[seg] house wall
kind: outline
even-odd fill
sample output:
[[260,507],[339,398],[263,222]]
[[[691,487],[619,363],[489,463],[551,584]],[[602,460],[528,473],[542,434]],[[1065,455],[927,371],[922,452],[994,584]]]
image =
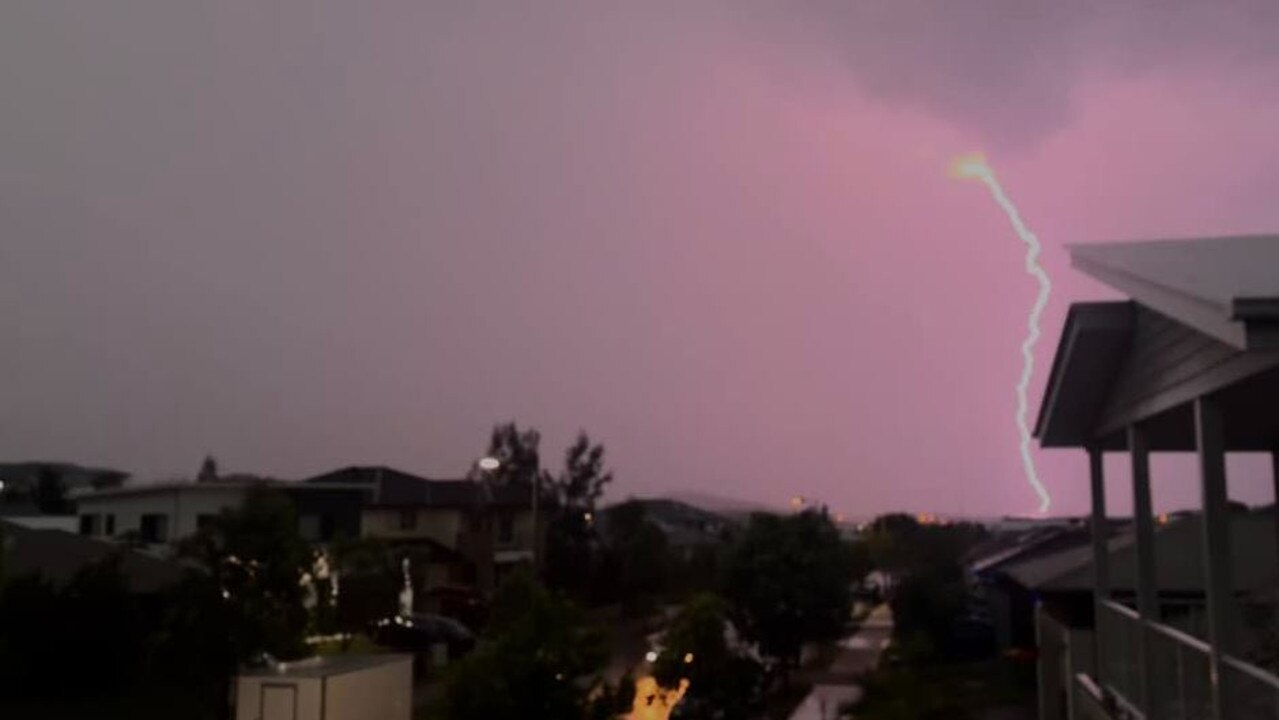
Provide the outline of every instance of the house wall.
[[412,710],[412,659],[406,655],[402,661],[328,677],[325,684],[325,720],[362,720],[366,718],[375,718],[389,720],[409,720]]
[[[361,536],[366,537],[375,537],[392,540],[430,539],[450,548],[457,548],[459,541],[459,534],[465,531],[465,516],[459,509],[420,508],[367,508],[363,511],[361,521]],[[402,512],[411,512],[416,520],[411,528],[401,528]]]
[[99,516],[98,526],[100,534],[105,535],[106,515],[114,515],[114,536],[141,531],[143,514],[159,514],[167,517],[167,541],[171,542],[195,534],[199,515],[216,515],[224,509],[237,507],[242,503],[245,489],[237,487],[192,486],[181,488],[163,488],[155,490],[103,496],[84,496],[77,498],[77,512],[80,517],[95,514]]

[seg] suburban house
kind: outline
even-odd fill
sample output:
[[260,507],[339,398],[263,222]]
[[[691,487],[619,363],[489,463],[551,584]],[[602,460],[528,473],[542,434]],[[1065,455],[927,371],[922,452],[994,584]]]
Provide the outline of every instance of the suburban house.
[[360,536],[381,538],[399,546],[426,551],[428,565],[422,590],[428,608],[437,610],[443,596],[475,590],[488,597],[513,569],[534,562],[534,522],[531,489],[508,485],[495,485],[476,480],[431,480],[383,466],[352,466],[309,478],[303,484],[319,487],[334,484],[368,489],[360,513]]
[[[1095,672],[1091,650],[1093,639],[1093,579],[1095,571],[1090,540],[1078,536],[1075,543],[1063,544],[1054,550],[1015,557],[989,567],[983,572],[984,584],[995,605],[1006,609],[1009,648],[1028,650],[1037,646],[1039,656],[1038,691],[1041,720],[1064,720],[1068,717],[1071,680],[1078,672]],[[1206,602],[1202,556],[1198,551],[1203,518],[1184,513],[1178,516],[1161,516],[1155,531],[1156,580],[1161,619],[1170,627],[1200,639],[1206,635]],[[1232,573],[1244,618],[1241,656],[1262,666],[1268,665],[1265,626],[1272,621],[1272,602],[1250,603],[1247,596],[1274,588],[1277,558],[1274,510],[1266,509],[1237,511],[1232,518]],[[1112,597],[1125,603],[1136,602],[1136,538],[1130,525],[1108,538],[1107,555]]]
[[68,494],[82,489],[108,487],[123,483],[129,473],[105,468],[87,467],[65,462],[18,462],[14,463],[0,463],[0,518],[34,529],[58,529],[74,532],[78,521]]
[[71,494],[77,508],[79,533],[91,537],[129,539],[144,545],[162,546],[175,543],[194,534],[205,524],[224,510],[238,507],[252,487],[268,487],[280,490],[290,496],[296,508],[300,533],[305,539],[315,542],[327,542],[340,536],[359,537],[363,487],[330,485],[323,487],[313,487],[294,482],[255,479],[239,476],[206,482],[125,483],[119,486],[85,490]]
[[[1228,503],[1225,456],[1227,452],[1275,453],[1279,442],[1279,236],[1075,246],[1070,249],[1073,266],[1131,298],[1123,301],[1080,303],[1071,306],[1052,366],[1034,434],[1044,448],[1076,448],[1087,453],[1092,504],[1091,569],[1021,568],[1021,581],[1046,588],[1083,585],[1092,599],[1064,624],[1069,631],[1041,644],[1041,674],[1056,675],[1061,654],[1052,647],[1061,637],[1071,648],[1065,716],[1072,718],[1253,718],[1279,715],[1279,678],[1263,659],[1268,628],[1244,625],[1244,607],[1265,596],[1248,586],[1275,577],[1276,533]],[[1193,520],[1182,519],[1162,532],[1152,511],[1150,457],[1153,452],[1195,452],[1202,500]],[[1125,452],[1130,462],[1134,517],[1125,560],[1113,559],[1114,542],[1108,533],[1103,453]],[[1040,597],[1040,628],[1061,626],[1060,613]],[[1183,593],[1201,594],[1199,620],[1172,599]],[[1042,697],[1043,717],[1063,716],[1055,697]],[[1085,647],[1077,630],[1093,628],[1091,647]]]
[[625,505],[636,505],[642,508],[644,519],[659,529],[665,538],[669,551],[687,560],[700,548],[712,547],[723,541],[725,534],[737,529],[739,524],[721,515],[681,501],[668,498],[632,499],[603,509],[600,513],[598,528],[601,533],[606,533],[617,509]]

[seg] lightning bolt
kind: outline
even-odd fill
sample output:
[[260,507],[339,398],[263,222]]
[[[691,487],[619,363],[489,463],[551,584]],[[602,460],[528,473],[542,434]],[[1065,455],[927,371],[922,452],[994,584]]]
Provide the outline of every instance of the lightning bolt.
[[1041,335],[1040,318],[1047,304],[1051,289],[1050,279],[1039,261],[1041,246],[1036,236],[1025,224],[1018,210],[1006,194],[993,170],[981,154],[960,156],[951,164],[951,174],[954,178],[979,180],[986,186],[995,201],[1007,216],[1015,232],[1026,246],[1025,270],[1038,283],[1038,291],[1027,320],[1027,334],[1021,345],[1022,369],[1016,388],[1017,405],[1015,418],[1020,440],[1020,453],[1027,480],[1040,498],[1039,512],[1044,513],[1049,509],[1051,499],[1037,472],[1031,452],[1031,434],[1027,419],[1028,411],[1027,391],[1034,369],[1033,349]]

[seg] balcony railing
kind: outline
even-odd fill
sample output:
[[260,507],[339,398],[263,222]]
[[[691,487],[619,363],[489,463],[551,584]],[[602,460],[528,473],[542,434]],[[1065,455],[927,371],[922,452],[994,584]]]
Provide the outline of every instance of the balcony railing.
[[[1106,688],[1115,695],[1119,704],[1143,711],[1144,717],[1174,720],[1194,720],[1212,718],[1212,704],[1210,648],[1208,644],[1186,633],[1158,622],[1145,622],[1130,608],[1115,602],[1104,602],[1098,620],[1098,631],[1103,655],[1101,673]],[[1279,678],[1262,669],[1236,658],[1225,656],[1222,665],[1222,679],[1226,692],[1228,709],[1227,718],[1279,718]],[[1141,707],[1141,635],[1144,626],[1151,644],[1152,688],[1157,710]]]

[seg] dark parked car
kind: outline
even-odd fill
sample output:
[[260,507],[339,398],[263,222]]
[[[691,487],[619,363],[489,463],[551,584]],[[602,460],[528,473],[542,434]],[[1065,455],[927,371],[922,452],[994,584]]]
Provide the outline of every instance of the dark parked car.
[[412,614],[385,618],[376,622],[371,633],[375,642],[397,651],[418,654],[430,653],[433,647],[442,644],[446,646],[450,660],[459,657],[472,649],[475,643],[475,636],[465,625],[449,617],[431,614]]

